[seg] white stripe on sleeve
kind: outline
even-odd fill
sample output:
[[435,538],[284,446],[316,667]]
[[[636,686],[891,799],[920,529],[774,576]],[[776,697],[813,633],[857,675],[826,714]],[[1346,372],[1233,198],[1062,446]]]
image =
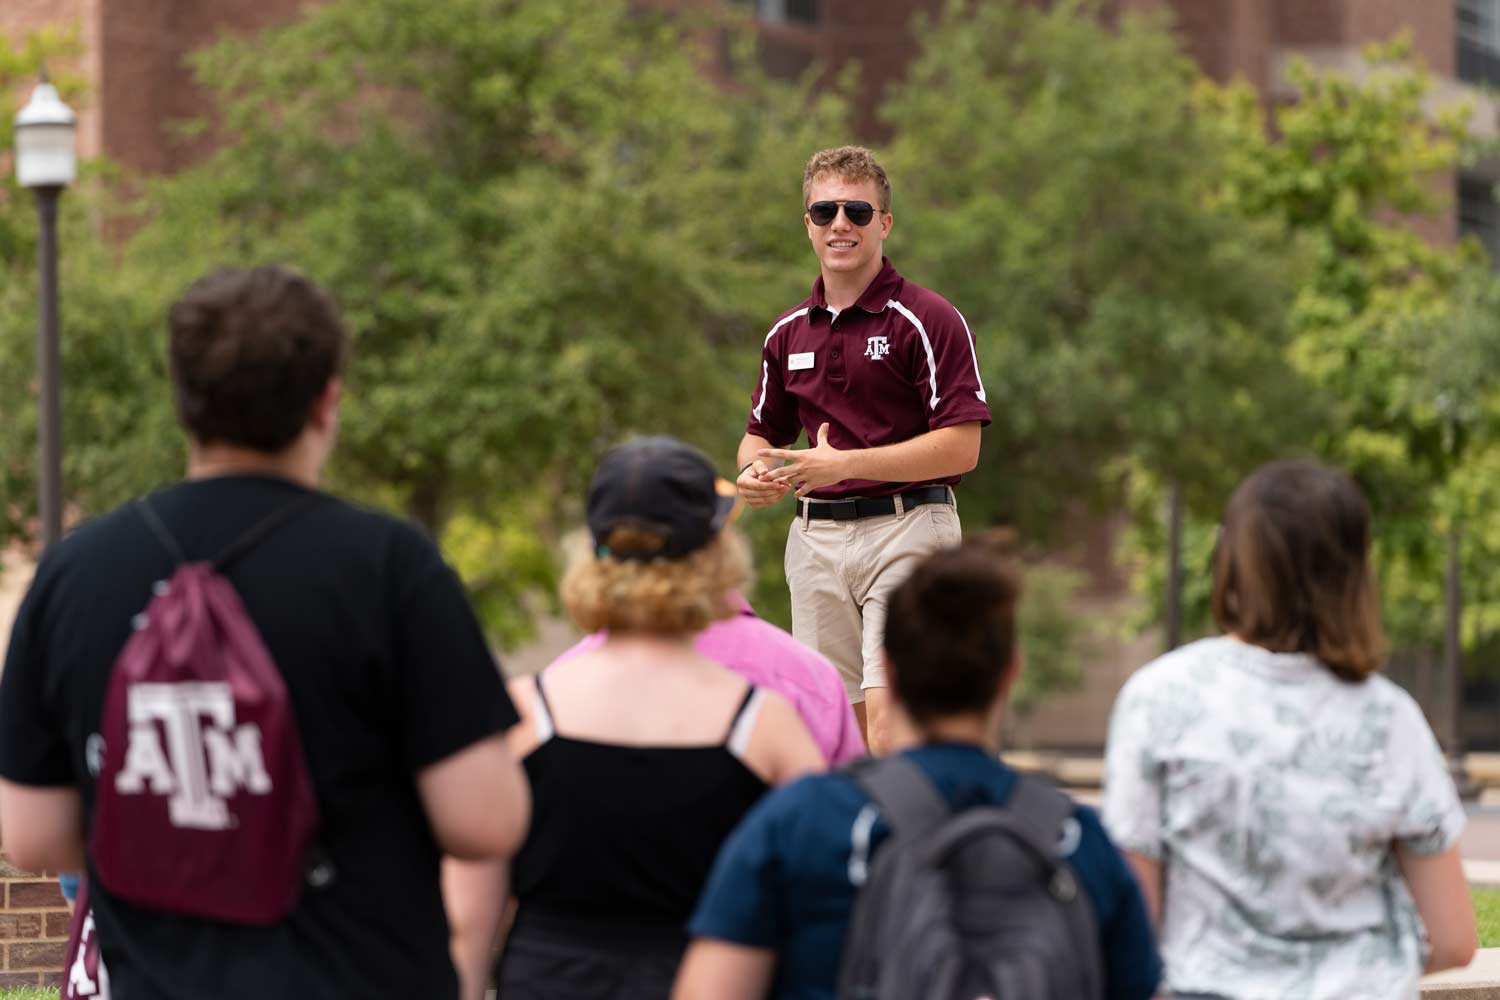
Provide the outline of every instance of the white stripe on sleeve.
[[931,393],[930,407],[935,410],[940,400],[937,388],[935,359],[931,343],[925,328],[915,314],[897,300],[889,299],[887,305],[895,309],[912,323],[919,334],[926,353],[929,369],[929,381]]
[[[760,422],[768,386],[769,366],[763,358],[763,378],[760,390],[760,397],[752,411],[753,420]],[[763,344],[763,349],[780,328],[791,321],[808,314],[809,308],[805,307],[792,313],[778,321],[769,331]]]
[[965,331],[968,335],[976,380],[979,387],[976,393],[979,400],[987,403],[986,393],[984,388],[977,358],[977,349],[974,336],[962,314],[955,307],[955,311],[964,327]]

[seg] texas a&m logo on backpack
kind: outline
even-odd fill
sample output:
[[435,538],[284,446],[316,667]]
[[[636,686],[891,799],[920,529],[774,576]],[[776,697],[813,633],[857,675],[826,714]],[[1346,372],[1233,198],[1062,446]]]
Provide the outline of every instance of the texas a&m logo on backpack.
[[228,808],[228,799],[240,790],[263,796],[274,788],[265,767],[259,727],[252,723],[236,724],[234,697],[227,682],[141,683],[127,687],[128,730],[124,766],[114,777],[114,790],[123,795],[148,793],[167,796],[168,820],[175,827],[224,831],[235,824]]
[[170,580],[160,583],[113,667],[101,719],[102,754],[97,775],[90,851],[101,887],[135,904],[192,916],[249,924],[271,924],[284,918],[296,905],[318,826],[318,810],[284,679],[225,572],[228,565],[313,497],[273,513],[212,562],[189,562],[150,507],[142,501],[137,508],[178,564]]

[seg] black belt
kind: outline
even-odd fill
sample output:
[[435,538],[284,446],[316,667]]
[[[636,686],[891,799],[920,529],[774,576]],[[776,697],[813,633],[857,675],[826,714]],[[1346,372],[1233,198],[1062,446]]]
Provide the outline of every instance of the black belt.
[[[853,520],[862,518],[896,513],[896,496],[883,496],[808,503],[802,500],[797,500],[797,517],[808,517],[812,519]],[[952,504],[951,492],[948,486],[928,486],[907,491],[899,494],[903,509],[934,503]]]

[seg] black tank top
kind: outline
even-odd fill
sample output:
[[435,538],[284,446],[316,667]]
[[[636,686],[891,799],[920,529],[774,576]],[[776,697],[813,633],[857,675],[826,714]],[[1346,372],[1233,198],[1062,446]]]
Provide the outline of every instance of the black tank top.
[[513,891],[519,900],[518,925],[536,917],[641,930],[656,928],[673,935],[682,933],[722,842],[768,787],[741,759],[764,695],[752,686],[736,712],[723,742],[715,745],[640,747],[578,739],[556,732],[540,675],[536,676],[534,712],[541,744],[523,760],[532,791],[533,817],[529,835],[513,863]]

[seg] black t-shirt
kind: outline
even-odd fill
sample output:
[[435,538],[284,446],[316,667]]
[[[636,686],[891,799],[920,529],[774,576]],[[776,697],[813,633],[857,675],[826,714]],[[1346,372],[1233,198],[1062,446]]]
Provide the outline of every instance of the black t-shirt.
[[[414,772],[518,721],[503,681],[457,578],[423,534],[400,521],[321,495],[233,564],[227,573],[285,679],[323,819],[320,840],[338,875],[325,889],[306,889],[290,918],[268,929],[234,926],[147,911],[110,897],[95,881],[90,890],[115,1000],[237,998],[453,997],[457,991],[439,885],[439,852],[416,790]],[[17,616],[0,685],[0,776],[25,785],[80,787],[86,822],[92,812],[93,782],[84,759],[86,742],[97,731],[110,671],[156,581],[171,575],[173,560],[136,510],[126,506],[80,528],[47,551]],[[182,483],[153,495],[151,504],[190,559],[213,558],[262,518],[309,492],[286,479],[234,476]]]

